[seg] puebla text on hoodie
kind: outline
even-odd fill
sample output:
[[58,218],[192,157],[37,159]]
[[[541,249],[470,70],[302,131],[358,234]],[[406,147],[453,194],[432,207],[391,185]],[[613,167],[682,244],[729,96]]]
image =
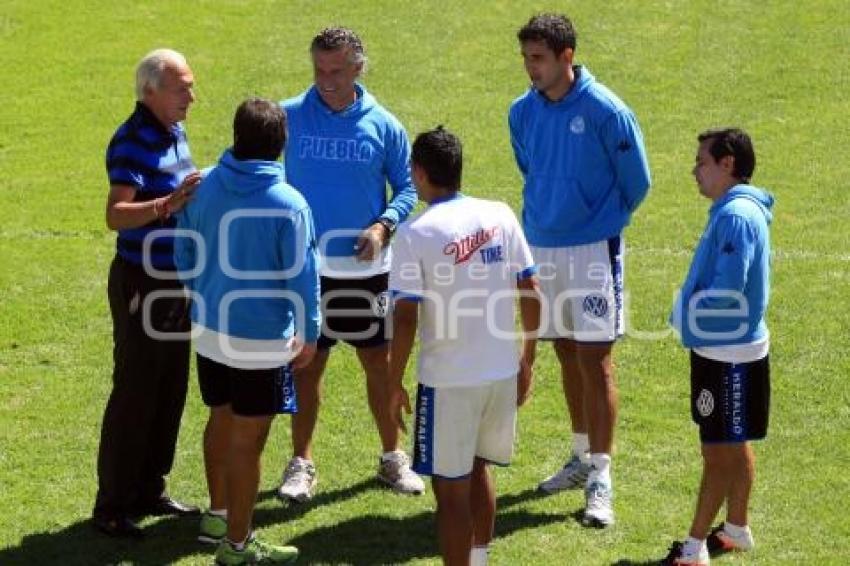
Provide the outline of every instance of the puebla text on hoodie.
[[[400,122],[376,101],[361,84],[355,84],[357,100],[342,111],[334,111],[323,102],[315,86],[298,96],[281,102],[287,115],[290,138],[284,158],[287,181],[304,195],[314,215],[322,265],[322,274],[339,277],[334,271],[350,271],[358,277],[389,271],[388,248],[369,274],[369,266],[358,266],[354,259],[357,234],[380,218],[386,218],[396,225],[405,220],[416,202],[416,193],[412,183],[410,169],[410,143]],[[348,231],[340,236],[331,234],[336,230]],[[387,181],[391,189],[391,198],[387,200]]]
[[710,207],[708,221],[669,321],[679,333],[684,347],[691,348],[753,344],[768,338],[768,330],[764,318],[769,298],[770,242],[769,225],[772,219],[773,197],[762,189],[746,184],[740,184],[733,187]]
[[[281,163],[261,160],[237,160],[229,149],[220,158],[218,165],[210,169],[195,193],[195,198],[178,215],[177,229],[195,231],[198,238],[175,237],[175,262],[182,282],[201,299],[192,301],[191,318],[194,324],[228,336],[252,340],[279,340],[291,338],[296,331],[307,342],[316,342],[320,330],[318,264],[313,223],[309,207],[302,196],[284,181],[284,171]],[[203,270],[193,278],[188,275],[199,263],[203,263]]]
[[568,94],[559,101],[551,101],[533,87],[513,102],[509,114],[510,135],[515,157],[524,180],[522,221],[528,242],[537,247],[566,247],[597,242],[620,234],[647,193],[650,185],[650,173],[641,131],[632,112],[618,97],[597,81],[584,66],[575,66],[576,80]]

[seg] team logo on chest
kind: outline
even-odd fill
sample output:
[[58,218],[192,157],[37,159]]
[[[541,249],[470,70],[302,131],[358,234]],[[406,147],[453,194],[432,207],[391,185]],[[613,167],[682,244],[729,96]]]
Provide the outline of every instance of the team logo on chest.
[[582,116],[579,115],[574,117],[570,122],[570,129],[572,133],[577,134],[583,134],[585,130],[585,122]]
[[447,244],[442,252],[446,255],[454,256],[454,264],[456,265],[465,262],[471,258],[477,250],[492,240],[499,233],[499,226],[482,229],[472,234],[466,235]]

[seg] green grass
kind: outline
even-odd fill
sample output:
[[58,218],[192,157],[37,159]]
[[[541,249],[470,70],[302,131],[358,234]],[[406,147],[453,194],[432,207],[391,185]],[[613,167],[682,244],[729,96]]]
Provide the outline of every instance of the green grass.
[[[364,36],[371,62],[365,84],[413,133],[441,122],[460,134],[465,144],[467,192],[519,204],[520,185],[507,140],[506,107],[527,85],[513,34],[530,14],[541,9],[568,9],[579,30],[578,58],[634,108],[645,132],[654,186],[627,233],[630,322],[637,331],[663,333],[673,291],[681,281],[708,208],[690,177],[697,133],[708,126],[737,123],[753,134],[759,159],[755,180],[777,195],[773,294],[768,321],[772,329],[773,411],[769,440],[758,445],[758,478],[752,502],[752,523],[759,547],[749,556],[722,558],[718,564],[839,564],[850,555],[850,482],[844,468],[850,457],[850,361],[850,267],[846,149],[850,144],[850,15],[843,0],[580,2],[396,2],[154,1],[134,2],[7,0],[0,9],[0,85],[0,387],[0,564],[205,564],[211,556],[194,542],[195,523],[168,519],[146,522],[150,536],[141,544],[100,539],[86,525],[96,486],[95,460],[102,410],[110,388],[111,328],[104,286],[114,243],[102,220],[107,187],[102,154],[115,127],[131,112],[133,66],[146,51],[165,44],[185,52],[196,75],[198,100],[187,124],[196,163],[210,165],[229,142],[232,111],[249,94],[281,99],[302,91],[312,78],[306,49],[314,32],[330,22],[351,25]],[[671,338],[645,340],[633,335],[617,349],[621,404],[615,464],[618,525],[606,532],[586,531],[571,516],[583,504],[579,492],[539,499],[530,488],[559,465],[569,442],[555,357],[541,350],[534,398],[521,413],[515,465],[496,472],[500,501],[493,564],[609,564],[622,560],[640,562],[659,557],[673,537],[682,537],[690,521],[700,468],[696,431],[688,420],[686,355]],[[265,536],[299,544],[306,563],[437,563],[432,495],[402,500],[371,483],[378,447],[352,350],[341,347],[331,360],[316,450],[322,479],[315,504],[285,509],[270,494],[289,450],[287,420],[277,420],[267,451],[256,524]],[[200,439],[206,414],[193,381],[170,485],[173,495],[200,503],[206,502]]]

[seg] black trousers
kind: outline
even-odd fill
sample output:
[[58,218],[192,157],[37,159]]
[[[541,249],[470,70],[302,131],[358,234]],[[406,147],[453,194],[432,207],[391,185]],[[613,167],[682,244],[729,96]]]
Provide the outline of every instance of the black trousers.
[[[108,294],[113,323],[113,387],[106,406],[103,419],[97,465],[99,485],[93,514],[100,516],[124,516],[133,514],[134,509],[155,501],[165,491],[165,477],[172,467],[179,428],[187,391],[190,354],[190,342],[186,333],[177,341],[151,337],[150,328],[163,333],[188,332],[190,327],[188,316],[188,303],[185,298],[176,296],[156,299],[146,309],[145,297],[158,290],[180,291],[181,285],[176,281],[155,279],[146,274],[143,268],[116,256],[111,265],[108,284]],[[144,310],[149,310],[149,328],[144,324]]]

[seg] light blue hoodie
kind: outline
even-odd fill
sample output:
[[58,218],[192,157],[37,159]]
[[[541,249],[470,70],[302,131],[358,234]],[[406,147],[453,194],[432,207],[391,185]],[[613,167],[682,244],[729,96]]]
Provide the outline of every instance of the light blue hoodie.
[[767,337],[767,327],[764,318],[768,303],[770,286],[770,242],[769,225],[772,219],[773,197],[763,190],[747,184],[739,184],[729,190],[710,207],[707,225],[697,248],[689,271],[670,316],[670,322],[679,333],[683,344],[686,348],[751,344]]
[[[177,228],[196,232],[203,245],[188,237],[176,237],[174,257],[181,281],[203,299],[192,303],[191,318],[194,323],[223,334],[240,338],[265,340],[290,338],[297,331],[307,343],[317,341],[321,320],[319,309],[319,283],[314,229],[309,207],[302,196],[284,181],[284,171],[281,163],[261,160],[237,160],[228,149],[204,178],[191,202],[178,214]],[[292,294],[295,298],[267,297],[240,298],[227,304],[234,297],[233,292],[274,294],[282,291]],[[202,272],[194,278],[188,274],[199,262],[206,264]]]
[[509,114],[510,135],[516,161],[524,179],[522,220],[528,243],[539,247],[562,247],[592,243],[619,235],[646,194],[650,185],[650,173],[641,131],[633,114],[619,98],[596,80],[586,67],[575,66],[576,80],[568,94],[559,101],[551,101],[533,87],[512,103]]
[[[416,193],[412,183],[410,169],[410,145],[404,129],[397,119],[385,109],[360,84],[356,84],[357,100],[342,111],[334,111],[323,102],[315,86],[298,96],[280,103],[287,115],[290,140],[287,145],[284,157],[287,181],[304,195],[314,214],[318,238],[330,230],[346,229],[359,232],[382,217],[397,225],[406,219],[416,202]],[[356,236],[344,238],[333,238],[324,252],[330,256],[354,256]],[[392,198],[387,200],[387,181],[392,189]]]

